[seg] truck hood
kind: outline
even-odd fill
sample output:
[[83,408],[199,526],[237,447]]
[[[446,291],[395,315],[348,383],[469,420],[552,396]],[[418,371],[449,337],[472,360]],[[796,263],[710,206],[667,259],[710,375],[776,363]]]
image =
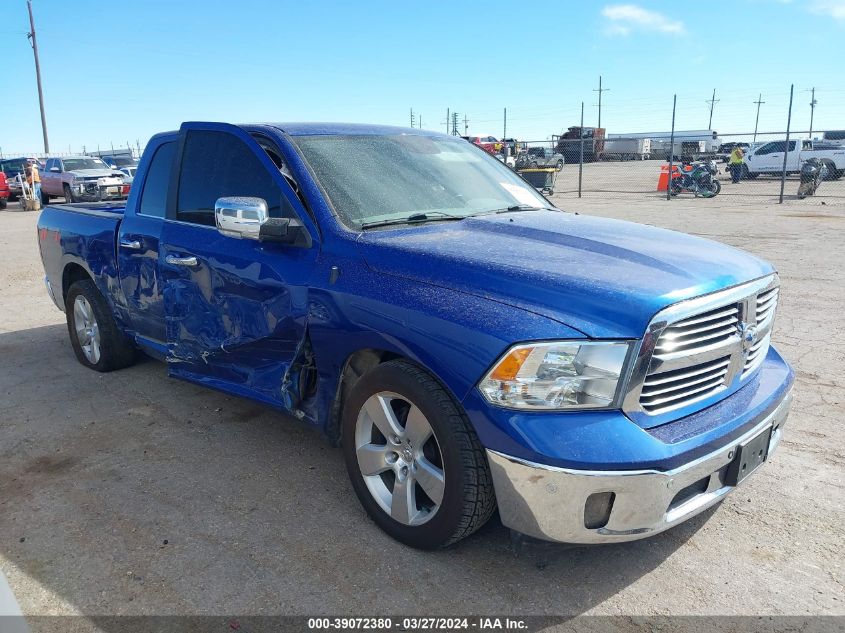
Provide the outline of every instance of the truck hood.
[[596,338],[640,338],[654,314],[672,304],[756,279],[774,272],[770,264],[743,251],[712,241],[664,229],[624,221],[550,211],[526,211],[397,229],[365,231],[358,239],[365,261],[374,271],[480,296],[546,316]]
[[86,169],[84,170],[76,170],[65,172],[77,177],[89,178],[116,177],[124,177],[125,175],[110,169]]

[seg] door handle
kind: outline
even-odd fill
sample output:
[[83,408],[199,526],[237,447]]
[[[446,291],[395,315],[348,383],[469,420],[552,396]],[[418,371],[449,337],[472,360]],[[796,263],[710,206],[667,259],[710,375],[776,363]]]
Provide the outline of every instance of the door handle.
[[179,257],[172,255],[167,255],[165,258],[165,262],[168,264],[178,266],[194,267],[198,265],[198,259],[194,256],[183,257]]
[[120,246],[123,248],[135,250],[140,250],[142,246],[139,240],[130,240],[120,239]]

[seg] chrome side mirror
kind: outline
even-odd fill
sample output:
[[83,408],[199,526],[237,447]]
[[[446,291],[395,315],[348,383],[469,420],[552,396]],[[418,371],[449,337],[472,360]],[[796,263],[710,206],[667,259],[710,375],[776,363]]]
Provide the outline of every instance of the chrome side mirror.
[[256,240],[260,239],[261,227],[267,222],[269,215],[266,201],[256,197],[224,197],[218,199],[215,204],[215,223],[220,233],[232,237]]

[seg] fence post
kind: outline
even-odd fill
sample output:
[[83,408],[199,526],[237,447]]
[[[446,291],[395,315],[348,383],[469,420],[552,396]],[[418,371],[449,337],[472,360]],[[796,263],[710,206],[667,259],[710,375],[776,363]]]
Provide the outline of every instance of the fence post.
[[674,152],[674,141],[675,119],[677,94],[673,95],[673,103],[672,120],[670,136],[669,163],[667,186],[667,200],[671,200],[672,179],[672,175]]
[[780,191],[779,204],[783,204],[784,196],[785,182],[787,167],[787,159],[789,152],[790,131],[791,119],[791,113],[793,101],[793,96],[794,84],[792,84],[790,90],[790,96],[786,136],[786,140],[784,150],[784,155],[781,179],[781,186]]
[[581,198],[582,194],[582,180],[583,166],[584,144],[584,101],[581,104],[581,118],[579,135],[580,137],[579,169],[578,184],[578,197]]

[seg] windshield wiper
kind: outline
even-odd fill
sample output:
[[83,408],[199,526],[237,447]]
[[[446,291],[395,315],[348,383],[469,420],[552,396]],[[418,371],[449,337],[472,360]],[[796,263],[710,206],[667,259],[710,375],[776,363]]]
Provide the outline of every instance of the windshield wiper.
[[543,210],[559,210],[552,207],[539,207],[530,205],[522,204],[518,205],[513,205],[506,208],[497,209],[491,212],[498,214],[512,212],[524,211]]
[[405,217],[365,222],[361,224],[360,228],[362,229],[401,224],[415,224],[433,220],[464,220],[467,216],[461,215],[455,215],[437,211],[429,211],[425,212],[415,213]]

